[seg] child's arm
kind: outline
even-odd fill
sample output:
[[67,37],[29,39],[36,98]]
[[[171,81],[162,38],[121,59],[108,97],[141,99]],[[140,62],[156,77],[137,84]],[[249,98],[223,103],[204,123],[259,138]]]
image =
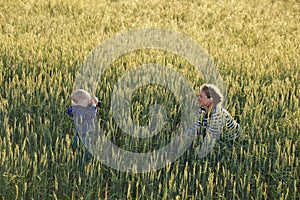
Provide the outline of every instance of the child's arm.
[[97,107],[96,106],[92,106],[86,110],[85,114],[85,118],[87,119],[91,119],[95,117],[97,112]]
[[72,106],[68,108],[66,112],[69,116],[73,117],[73,107]]
[[97,106],[96,108],[98,101],[99,101],[97,97],[93,97],[90,101],[90,102],[92,106],[88,108],[87,112],[85,114],[85,118],[87,119],[91,119],[95,117],[97,112]]

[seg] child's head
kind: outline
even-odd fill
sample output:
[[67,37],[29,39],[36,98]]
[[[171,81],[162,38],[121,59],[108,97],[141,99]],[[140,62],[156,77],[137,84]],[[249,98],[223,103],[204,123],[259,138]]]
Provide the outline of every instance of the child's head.
[[90,103],[91,97],[90,93],[85,90],[81,89],[78,89],[74,91],[71,97],[72,99],[72,104],[75,105],[80,105],[84,107],[88,107],[89,103]]

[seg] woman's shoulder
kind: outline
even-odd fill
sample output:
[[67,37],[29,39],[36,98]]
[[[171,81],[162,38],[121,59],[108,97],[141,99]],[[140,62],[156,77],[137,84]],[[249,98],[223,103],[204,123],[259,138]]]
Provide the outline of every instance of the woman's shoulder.
[[225,114],[229,114],[229,113],[226,108],[225,108],[221,106],[221,112]]
[[228,111],[221,105],[217,105],[213,110],[211,114],[212,115],[228,115]]

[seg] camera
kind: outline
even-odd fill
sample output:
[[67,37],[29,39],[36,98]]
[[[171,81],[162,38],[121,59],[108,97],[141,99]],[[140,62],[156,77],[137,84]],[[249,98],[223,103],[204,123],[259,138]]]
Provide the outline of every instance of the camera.
[[101,102],[99,100],[96,106],[99,107],[101,106]]

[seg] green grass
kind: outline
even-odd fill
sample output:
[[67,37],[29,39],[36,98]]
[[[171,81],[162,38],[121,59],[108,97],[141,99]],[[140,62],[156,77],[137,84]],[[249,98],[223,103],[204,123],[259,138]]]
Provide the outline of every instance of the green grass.
[[[300,41],[300,1],[245,1],[132,1],[73,1],[69,0],[37,1],[8,1],[0,0],[0,83],[0,199],[173,199],[299,199],[300,175],[299,125],[300,121],[299,101]],[[203,161],[193,157],[192,148],[170,166],[154,172],[135,174],[116,171],[96,161],[90,164],[81,171],[75,164],[75,156],[69,147],[72,136],[72,119],[65,115],[65,110],[70,104],[70,95],[72,91],[76,73],[83,61],[94,47],[119,32],[141,27],[159,27],[181,32],[199,43],[213,58],[224,81],[226,90],[226,107],[233,116],[238,119],[244,131],[249,137],[249,144],[247,148],[235,148],[231,151],[213,154]],[[171,92],[157,86],[141,88],[135,92],[133,98],[136,103],[133,107],[139,123],[147,123],[147,105],[157,101],[166,106],[170,121],[163,131],[151,140],[139,141],[129,137],[115,126],[109,108],[113,85],[125,72],[138,65],[153,62],[171,66],[189,80],[196,93],[203,80],[188,62],[173,54],[156,50],[141,50],[123,56],[113,62],[110,69],[105,72],[105,78],[101,80],[96,95],[104,102],[98,116],[112,141],[123,148],[134,151],[145,151],[163,146],[174,136],[177,123],[172,124],[179,112]],[[149,94],[149,98],[145,98],[144,93]]]

